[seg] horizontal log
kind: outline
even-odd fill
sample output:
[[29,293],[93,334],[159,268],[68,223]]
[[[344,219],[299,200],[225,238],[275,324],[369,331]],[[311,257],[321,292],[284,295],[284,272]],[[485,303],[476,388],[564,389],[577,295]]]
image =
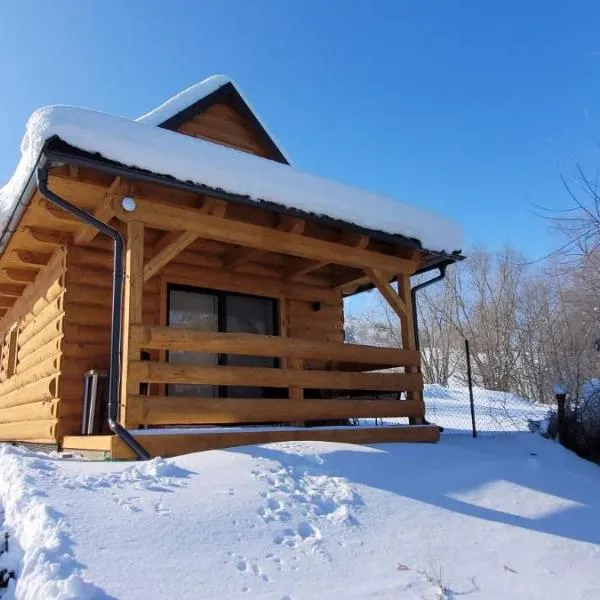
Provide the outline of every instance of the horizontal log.
[[294,386],[314,389],[400,391],[419,391],[423,389],[422,375],[418,374],[384,373],[361,373],[330,371],[301,371],[271,368],[238,367],[228,366],[204,366],[192,364],[175,364],[171,363],[132,361],[130,365],[128,376],[134,382],[227,385],[236,385],[256,387],[285,387]]
[[[72,283],[70,278],[66,291],[66,297],[65,301],[70,306],[77,304],[85,304],[103,307],[109,309],[112,305],[112,287],[104,287],[87,284]],[[158,293],[144,290],[144,302],[158,303],[160,297]]]
[[68,320],[64,325],[64,335],[65,343],[74,344],[109,344],[111,331],[109,327],[88,326],[75,324]]
[[2,274],[8,279],[14,282],[19,283],[23,283],[27,284],[31,283],[35,280],[38,273],[37,271],[33,270],[17,269],[7,268],[2,270]]
[[36,350],[43,345],[60,335],[62,331],[64,315],[62,313],[40,331],[25,341],[21,337],[19,340],[19,351],[26,355]]
[[[58,376],[53,375],[42,379],[37,379],[28,385],[14,389],[8,392],[0,392],[0,408],[4,408],[46,400],[51,400],[57,397],[58,383]],[[2,383],[2,387],[6,384]]]
[[49,303],[53,301],[61,292],[61,282],[65,267],[65,259],[66,253],[64,249],[60,248],[55,251],[55,253],[47,266],[41,270],[36,280],[32,285],[28,286],[24,292],[18,294],[18,301],[14,305],[3,317],[0,327],[13,323],[18,319],[22,319],[26,322],[29,318],[28,313],[32,312],[34,306],[42,298]]
[[29,384],[39,378],[42,378],[58,372],[60,368],[60,361],[61,355],[59,351],[42,361],[21,363],[17,364],[16,372],[17,374],[10,380],[18,378],[22,381],[21,385],[17,385],[16,387]]
[[0,296],[0,308],[3,309],[8,309],[12,308],[15,303],[16,299],[17,298],[4,297]]
[[78,403],[82,403],[84,388],[83,377],[79,377],[73,378],[67,377],[62,373],[59,381],[58,394],[61,399],[61,408],[64,402],[71,403],[73,402]]
[[235,272],[169,263],[163,269],[161,273],[166,279],[173,283],[212,288],[227,291],[271,297],[285,296],[289,298],[304,300],[311,302],[316,301],[332,304],[338,304],[341,300],[341,294],[334,290],[310,286],[300,283],[292,283],[279,279]]
[[40,292],[40,297],[36,300],[31,308],[30,312],[23,317],[23,321],[27,322],[31,320],[36,316],[49,304],[56,300],[64,292],[64,286],[62,276],[61,276],[49,284],[45,291]]
[[108,361],[110,349],[108,343],[64,343],[62,346],[62,352],[65,357],[78,359],[87,358],[99,358],[103,357]]
[[17,372],[21,372],[38,363],[52,357],[60,354],[61,350],[61,342],[62,336],[59,335],[40,347],[35,348],[33,352],[24,352],[21,349],[18,354],[18,367]]
[[412,417],[424,416],[424,405],[422,401],[414,400],[335,399],[294,401],[289,399],[248,399],[163,396],[133,396],[127,398],[127,422],[148,425],[189,424],[220,424],[270,422],[291,422],[301,420],[331,420],[349,418]]
[[132,326],[132,336],[143,348],[163,350],[201,351],[206,352],[227,353],[251,356],[281,357],[285,356],[306,359],[344,361],[368,364],[383,364],[391,367],[404,366],[418,366],[420,362],[420,355],[418,351],[394,348],[388,348],[336,342],[325,342],[266,335],[207,332],[183,328],[159,326],[155,327],[143,326]]
[[41,440],[54,441],[56,438],[56,431],[57,419],[51,420],[27,421],[0,424],[0,440],[13,441]]
[[[440,433],[438,426],[423,426],[355,427],[322,428],[274,428],[267,431],[260,429],[256,431],[249,429],[245,431],[218,432],[214,433],[206,431],[196,434],[144,435],[141,430],[135,437],[152,456],[169,457],[199,451],[247,445],[292,441],[325,441],[356,444],[396,443],[401,442],[434,443],[439,440]],[[64,448],[77,449],[78,443],[85,444],[88,450],[95,444],[106,450],[106,437],[111,441],[109,453],[113,459],[129,459],[134,458],[130,449],[116,436],[77,436],[65,439]]]
[[18,298],[22,295],[25,289],[25,285],[11,284],[0,284],[0,296]]
[[0,385],[0,396],[8,395],[11,392],[35,382],[39,379],[44,378],[58,372],[60,363],[59,358],[50,358],[33,366],[25,371],[15,374]]
[[88,266],[95,268],[105,269],[112,272],[113,258],[113,253],[110,251],[105,251],[81,247],[74,247],[69,250],[69,260],[76,264]]
[[57,418],[59,401],[58,399],[44,401],[31,403],[0,409],[0,424],[27,421],[51,420]]
[[110,307],[105,307],[86,305],[81,305],[75,310],[71,311],[68,317],[69,323],[87,326],[97,327],[110,326],[111,320],[111,311]]
[[413,273],[417,264],[410,260],[297,234],[229,219],[202,214],[197,210],[181,207],[174,204],[165,204],[139,199],[135,211],[128,213],[121,207],[120,200],[116,199],[112,203],[117,217],[124,221],[141,221],[152,227],[173,230],[196,232],[200,237],[260,250],[285,254],[359,268],[376,268],[401,273]]
[[62,295],[40,311],[42,312],[31,321],[20,331],[19,338],[19,344],[21,345],[27,342],[32,337],[37,334],[46,327],[52,323],[63,314],[63,310]]

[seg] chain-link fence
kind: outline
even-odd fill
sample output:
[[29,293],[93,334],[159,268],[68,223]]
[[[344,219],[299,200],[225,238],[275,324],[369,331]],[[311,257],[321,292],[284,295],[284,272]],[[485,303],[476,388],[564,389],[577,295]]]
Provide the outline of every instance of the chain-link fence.
[[548,417],[550,407],[536,404],[511,393],[499,392],[475,387],[472,391],[473,402],[471,406],[471,395],[468,387],[456,386],[446,387],[434,384],[425,386],[424,397],[426,408],[426,419],[444,428],[446,434],[490,435],[520,431],[529,431],[536,428]]
[[[444,434],[460,434],[474,436],[485,436],[522,431],[533,431],[545,428],[551,412],[550,406],[534,402],[512,393],[490,390],[475,385],[470,363],[469,344],[465,342],[464,376],[459,379],[467,383],[455,383],[445,386],[437,384],[426,384],[423,393],[426,410],[426,420],[443,428]],[[408,419],[361,419],[360,424],[406,424]]]

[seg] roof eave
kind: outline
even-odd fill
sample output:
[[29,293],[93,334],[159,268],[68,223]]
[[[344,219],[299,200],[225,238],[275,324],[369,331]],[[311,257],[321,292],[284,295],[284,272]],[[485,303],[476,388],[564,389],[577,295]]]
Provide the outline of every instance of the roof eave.
[[382,231],[365,228],[358,225],[324,215],[318,215],[270,201],[261,200],[196,183],[182,181],[169,176],[122,164],[88,152],[80,150],[64,142],[55,136],[49,140],[45,152],[47,159],[60,164],[71,164],[76,166],[93,168],[113,175],[128,177],[133,180],[156,184],[200,195],[208,195],[228,201],[253,206],[262,206],[278,213],[305,219],[325,225],[341,228],[371,237],[375,240],[397,245],[399,244],[429,254],[436,263],[441,259],[446,261],[455,262],[465,258],[459,251],[451,252],[432,250],[423,247],[419,240],[396,234],[390,234]]

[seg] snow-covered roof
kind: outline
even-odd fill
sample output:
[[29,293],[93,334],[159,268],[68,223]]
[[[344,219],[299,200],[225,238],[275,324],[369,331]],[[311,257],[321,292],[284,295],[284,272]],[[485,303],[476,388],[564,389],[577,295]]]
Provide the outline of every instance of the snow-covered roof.
[[247,197],[257,202],[266,201],[290,208],[343,221],[366,229],[417,239],[425,249],[450,253],[462,249],[462,231],[455,223],[422,208],[305,173],[287,165],[155,126],[179,111],[202,94],[206,95],[223,84],[225,78],[215,77],[185,91],[136,121],[88,109],[66,106],[52,106],[37,110],[29,119],[21,146],[21,160],[11,179],[0,191],[0,226],[4,227],[34,168],[45,141],[55,136],[73,147],[131,167]]
[[149,112],[137,118],[136,121],[147,125],[158,126],[165,122],[177,114],[221,88],[228,84],[234,85],[239,92],[237,85],[229,78],[223,75],[214,75],[180,92]]
[[224,87],[231,86],[246,105],[260,126],[273,143],[278,151],[288,164],[292,164],[291,159],[280,143],[269,130],[254,108],[242,92],[238,84],[232,79],[224,75],[213,75],[199,82],[180,92],[149,112],[137,118],[136,121],[154,126],[161,126],[170,120]]

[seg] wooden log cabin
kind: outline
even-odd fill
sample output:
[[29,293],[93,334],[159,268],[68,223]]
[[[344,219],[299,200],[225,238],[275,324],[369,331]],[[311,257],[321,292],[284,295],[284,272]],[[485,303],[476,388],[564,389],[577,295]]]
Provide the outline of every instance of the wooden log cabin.
[[[4,218],[0,249],[0,441],[51,445],[59,450],[90,452],[113,458],[168,456],[199,450],[286,440],[333,440],[357,443],[408,441],[436,442],[440,429],[426,422],[413,310],[412,275],[442,270],[459,259],[460,232],[453,223],[411,206],[296,171],[231,81],[219,75],[190,88],[136,121],[76,108],[53,107],[36,112],[28,124],[24,155],[12,180],[1,190]],[[348,295],[376,287],[400,319],[403,348],[384,348],[344,343],[343,301]],[[105,382],[104,395],[97,391],[96,414],[106,414],[106,422],[86,429],[83,400],[93,371]],[[405,417],[407,426],[351,426],[352,418]]]

